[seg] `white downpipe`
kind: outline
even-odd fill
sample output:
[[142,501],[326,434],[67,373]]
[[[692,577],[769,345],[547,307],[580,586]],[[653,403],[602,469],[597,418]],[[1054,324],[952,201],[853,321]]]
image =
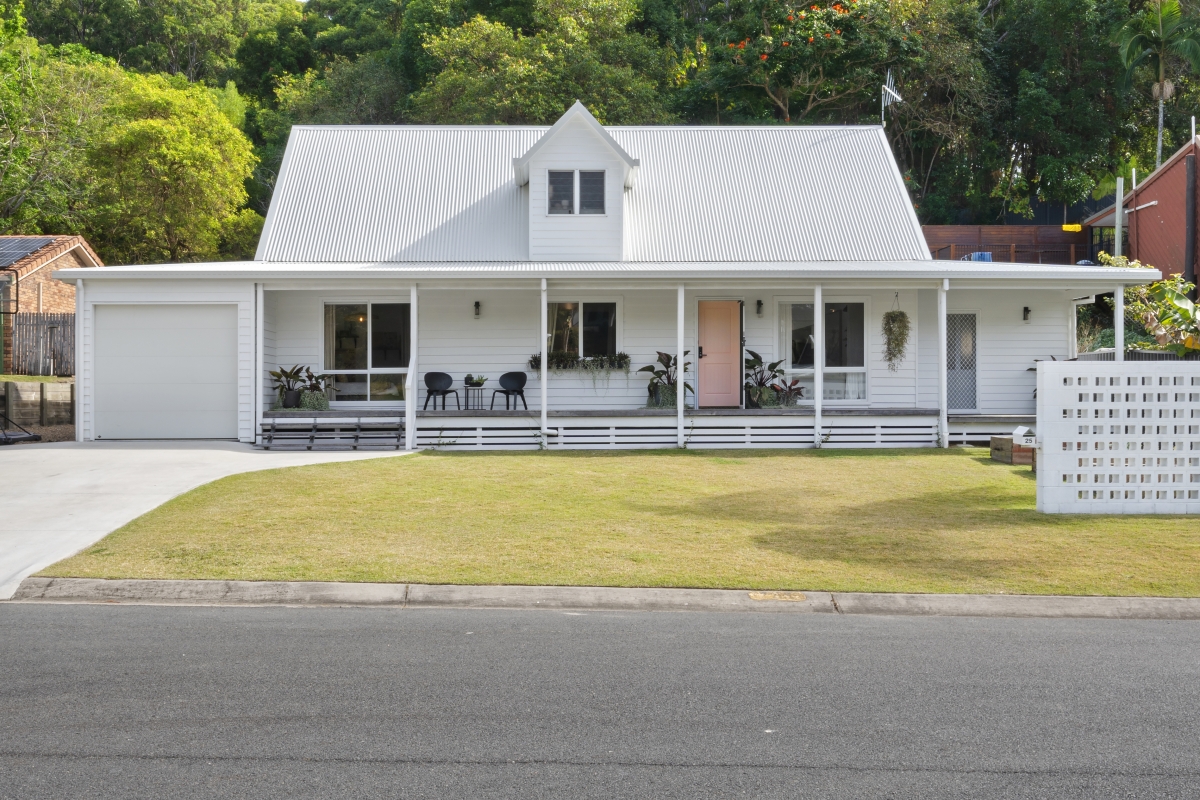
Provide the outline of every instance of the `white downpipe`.
[[539,336],[541,344],[540,351],[540,429],[543,436],[550,435],[557,435],[557,431],[551,431],[548,427],[548,345],[549,331],[548,308],[548,293],[547,280],[543,277],[540,282],[540,332]]
[[684,366],[685,312],[685,285],[679,284],[677,292],[677,345],[676,349],[677,361],[677,446],[681,448],[685,447],[684,414],[686,394]]
[[820,448],[822,444],[822,435],[823,377],[825,346],[825,335],[822,285],[818,284],[814,288],[814,438],[813,443],[815,448]]
[[1116,177],[1116,184],[1114,214],[1114,237],[1113,256],[1118,257],[1122,255],[1123,200],[1124,196],[1124,177]]
[[84,280],[77,279],[76,284],[75,347],[76,351],[75,366],[76,377],[75,394],[75,407],[73,411],[76,434],[76,441],[81,442],[85,440],[85,428],[84,419],[81,411],[84,406],[85,388],[90,387],[92,378],[90,371],[86,369],[84,357],[84,339],[88,334],[86,330],[85,301]]
[[255,308],[256,322],[255,345],[255,371],[252,383],[254,391],[254,418],[253,429],[251,433],[251,442],[258,444],[261,433],[263,418],[264,371],[264,291],[262,283],[255,283]]
[[416,442],[417,392],[416,376],[418,367],[418,288],[415,282],[410,286],[410,357],[408,373],[405,384],[405,418],[406,450],[414,450]]
[[939,359],[938,385],[939,399],[939,445],[943,448],[949,448],[948,411],[948,365],[947,292],[949,288],[949,279],[944,279],[938,290],[938,329],[939,343],[938,347]]
[[1115,361],[1120,362],[1125,361],[1124,322],[1125,311],[1124,296],[1125,284],[1118,284],[1114,292],[1114,311]]

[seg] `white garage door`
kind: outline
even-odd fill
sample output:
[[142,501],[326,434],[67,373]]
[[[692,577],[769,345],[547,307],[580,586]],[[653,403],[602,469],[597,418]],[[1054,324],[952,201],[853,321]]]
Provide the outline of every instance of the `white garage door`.
[[237,438],[237,306],[231,305],[100,305],[95,305],[94,418],[96,439]]

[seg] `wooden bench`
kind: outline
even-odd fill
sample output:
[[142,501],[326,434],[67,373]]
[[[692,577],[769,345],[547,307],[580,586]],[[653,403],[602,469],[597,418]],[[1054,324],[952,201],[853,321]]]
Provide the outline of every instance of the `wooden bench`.
[[403,418],[353,417],[347,415],[334,418],[308,417],[291,418],[285,417],[275,417],[264,420],[261,426],[261,439],[260,446],[264,449],[343,450],[355,450],[373,448],[401,449],[405,443]]

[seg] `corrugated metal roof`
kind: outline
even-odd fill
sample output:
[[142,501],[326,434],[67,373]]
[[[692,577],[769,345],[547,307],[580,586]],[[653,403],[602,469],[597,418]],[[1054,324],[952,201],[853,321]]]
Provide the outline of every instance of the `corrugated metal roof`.
[[[930,259],[923,236],[882,130],[877,127],[659,127],[607,127],[613,139],[641,164],[636,187],[625,192],[627,259],[632,262],[681,261],[866,261]],[[521,261],[527,260],[528,190],[517,187],[512,164],[547,131],[546,127],[458,126],[296,126],[291,135],[257,258],[268,261]]]

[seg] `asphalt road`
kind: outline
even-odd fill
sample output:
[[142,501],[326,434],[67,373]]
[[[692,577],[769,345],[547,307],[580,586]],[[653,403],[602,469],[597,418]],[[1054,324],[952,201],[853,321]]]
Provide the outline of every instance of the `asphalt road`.
[[1200,797],[1200,622],[878,617],[737,613],[569,613],[538,611],[242,608],[0,604],[0,798],[528,797],[1081,798]]

